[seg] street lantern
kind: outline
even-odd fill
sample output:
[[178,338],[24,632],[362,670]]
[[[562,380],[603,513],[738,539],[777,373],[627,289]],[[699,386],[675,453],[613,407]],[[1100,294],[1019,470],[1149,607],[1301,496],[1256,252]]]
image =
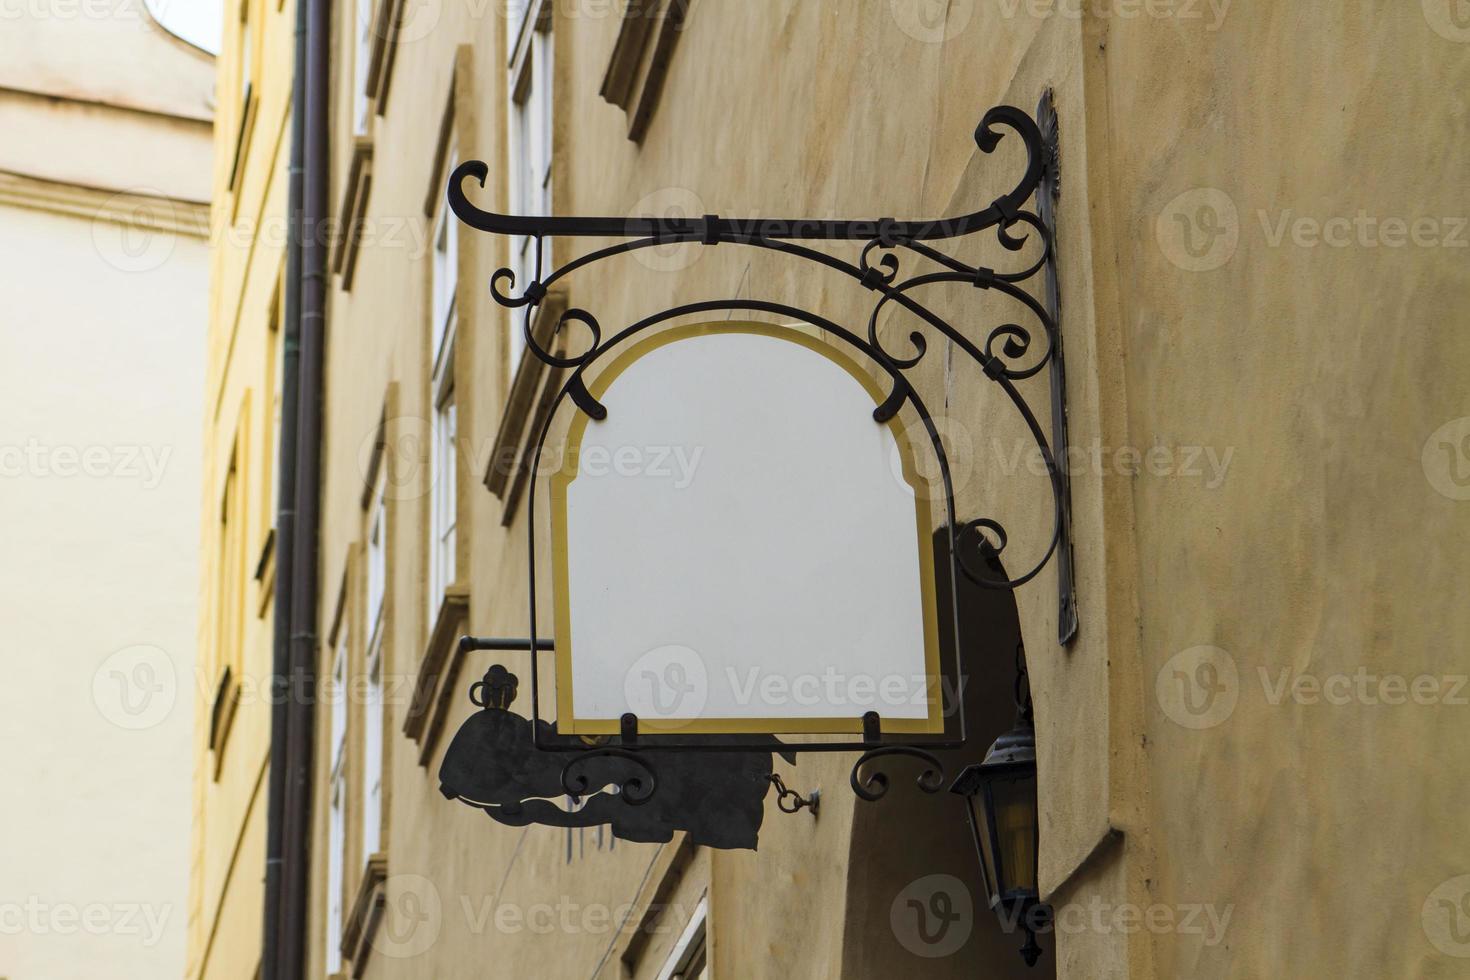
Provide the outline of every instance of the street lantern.
[[1048,922],[1051,909],[1040,901],[1038,882],[1039,830],[1035,739],[1029,691],[1025,691],[1024,655],[1018,647],[1018,716],[1015,726],[992,743],[983,762],[963,769],[950,789],[964,797],[990,906],[1008,932],[1020,925],[1028,937],[1020,951],[1028,966],[1034,965],[1041,952],[1034,933]]

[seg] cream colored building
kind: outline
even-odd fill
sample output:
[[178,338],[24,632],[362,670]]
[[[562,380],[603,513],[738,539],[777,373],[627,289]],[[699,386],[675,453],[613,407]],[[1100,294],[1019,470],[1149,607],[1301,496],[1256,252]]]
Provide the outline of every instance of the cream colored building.
[[196,656],[198,534],[203,358],[207,313],[213,57],[172,36],[138,3],[8,5],[0,14],[0,247],[4,303],[0,328],[0,505],[5,513],[0,578],[5,627],[0,690],[0,801],[6,831],[0,845],[0,974],[11,980],[174,977],[183,969],[187,905],[189,772]]
[[[900,789],[870,805],[847,788],[852,759],[813,755],[776,768],[798,792],[821,791],[820,814],[780,814],[769,796],[757,852],[627,843],[596,829],[506,828],[440,796],[436,772],[450,736],[472,711],[468,688],[495,661],[525,675],[525,654],[460,653],[458,635],[526,635],[526,444],[556,377],[525,352],[516,321],[487,294],[495,269],[534,267],[534,244],[480,235],[446,216],[445,181],[456,161],[488,162],[481,207],[510,213],[937,217],[980,208],[1010,187],[1017,158],[979,153],[971,134],[986,108],[1055,96],[1060,128],[1059,268],[1067,367],[1079,636],[1057,646],[1056,563],[1009,598],[962,595],[975,656],[974,753],[1009,725],[1010,651],[1024,637],[1039,727],[1041,890],[1058,914],[1036,974],[1069,977],[1455,977],[1470,971],[1470,870],[1457,817],[1470,797],[1455,767],[1466,747],[1463,583],[1470,565],[1470,352],[1464,320],[1470,30],[1447,4],[1414,4],[893,2],[425,3],[333,3],[332,250],[326,355],[312,889],[305,974],[312,977],[770,977],[1003,976],[1028,974],[985,906],[958,800]],[[199,754],[202,877],[191,976],[251,977],[258,954],[265,710],[242,699],[222,755]],[[757,298],[799,305],[860,330],[873,296],[768,252],[728,245],[664,250],[588,267],[546,298],[545,310],[585,307],[610,331],[682,301]],[[206,506],[229,512],[231,455],[247,501],[265,499],[270,313],[280,251],[240,244],[216,265]],[[1018,567],[1044,542],[1049,505],[1023,432],[981,373],[933,336],[915,384],[946,421],[961,516],[1003,519]],[[263,42],[226,47],[221,77],[237,78],[239,51],[267,51],[239,205],[217,167],[215,213],[280,214],[280,125],[283,15],[267,9]],[[251,584],[215,655],[250,678],[267,662],[269,596]],[[205,564],[223,582],[255,563],[269,518],[247,503],[243,536]],[[967,287],[932,300],[960,324],[975,301]],[[985,240],[965,260],[1003,268],[1008,256]],[[912,327],[895,320],[883,336],[898,351]]]

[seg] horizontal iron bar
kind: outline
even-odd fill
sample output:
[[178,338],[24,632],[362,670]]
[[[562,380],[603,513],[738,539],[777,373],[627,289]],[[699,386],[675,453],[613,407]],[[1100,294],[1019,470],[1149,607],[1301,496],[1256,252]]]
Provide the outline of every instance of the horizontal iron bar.
[[[497,651],[530,651],[533,642],[528,638],[478,637],[465,635],[460,639],[459,646],[462,651],[484,650]],[[537,650],[554,650],[554,641],[549,638],[538,638],[537,643]]]
[[[864,753],[877,748],[894,747],[910,747],[929,751],[961,749],[967,744],[964,739],[947,737],[930,741],[921,741],[905,736],[903,741],[872,743],[874,742],[845,740],[834,742],[793,742],[781,741],[778,735],[765,736],[764,740],[717,741],[713,742],[664,741],[686,737],[643,732],[638,735],[639,742],[631,746],[617,746],[631,751],[662,750],[717,752],[747,751],[792,753],[825,752]],[[574,753],[589,751],[586,745],[538,744],[534,745],[538,751]]]
[[[1026,198],[1013,192],[978,211],[949,218],[906,220],[885,217],[870,219],[766,218],[726,218],[715,215],[689,217],[508,215],[475,208],[464,195],[459,182],[470,178],[483,186],[489,171],[484,162],[471,160],[459,166],[451,177],[449,200],[452,209],[462,222],[483,232],[517,236],[650,237],[709,244],[759,237],[767,239],[857,241],[879,238],[889,241],[948,239],[963,236],[1012,219]],[[1025,197],[1033,190],[1026,186]]]
[[1027,152],[1027,165],[1018,185],[982,209],[959,216],[925,220],[897,220],[888,216],[865,220],[840,220],[805,218],[723,218],[714,214],[684,217],[512,215],[483,210],[469,201],[463,185],[471,180],[484,189],[490,172],[487,162],[470,159],[459,164],[448,178],[448,204],[460,221],[480,231],[513,236],[585,236],[607,238],[654,238],[711,245],[730,240],[765,239],[851,241],[877,239],[890,246],[900,242],[954,238],[1016,221],[1018,210],[1030,199],[1044,171],[1042,134],[1031,116],[1011,106],[995,106],[985,114],[975,132],[974,139],[982,153],[992,153],[1002,138],[1001,125],[1018,135]]

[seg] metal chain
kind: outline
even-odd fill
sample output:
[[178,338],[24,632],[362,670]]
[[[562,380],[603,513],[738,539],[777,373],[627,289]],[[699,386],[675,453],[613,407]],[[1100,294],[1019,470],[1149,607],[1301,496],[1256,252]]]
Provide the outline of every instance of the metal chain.
[[809,797],[803,797],[796,792],[786,787],[779,774],[771,773],[768,778],[777,790],[778,795],[777,800],[778,807],[783,813],[794,814],[805,808],[809,808],[814,816],[817,812],[819,795],[815,790]]

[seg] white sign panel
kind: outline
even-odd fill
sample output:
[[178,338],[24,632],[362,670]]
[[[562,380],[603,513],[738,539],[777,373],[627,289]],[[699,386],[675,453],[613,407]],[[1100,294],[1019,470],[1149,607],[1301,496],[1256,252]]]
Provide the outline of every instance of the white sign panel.
[[569,426],[562,468],[551,480],[559,730],[575,734],[615,733],[624,712],[636,714],[642,732],[856,732],[866,711],[877,711],[884,732],[942,732],[930,510],[907,438],[897,421],[879,424],[871,414],[887,393],[844,351],[790,327],[722,323],[672,329],[629,345],[588,386],[608,412],[601,422],[579,412]]

